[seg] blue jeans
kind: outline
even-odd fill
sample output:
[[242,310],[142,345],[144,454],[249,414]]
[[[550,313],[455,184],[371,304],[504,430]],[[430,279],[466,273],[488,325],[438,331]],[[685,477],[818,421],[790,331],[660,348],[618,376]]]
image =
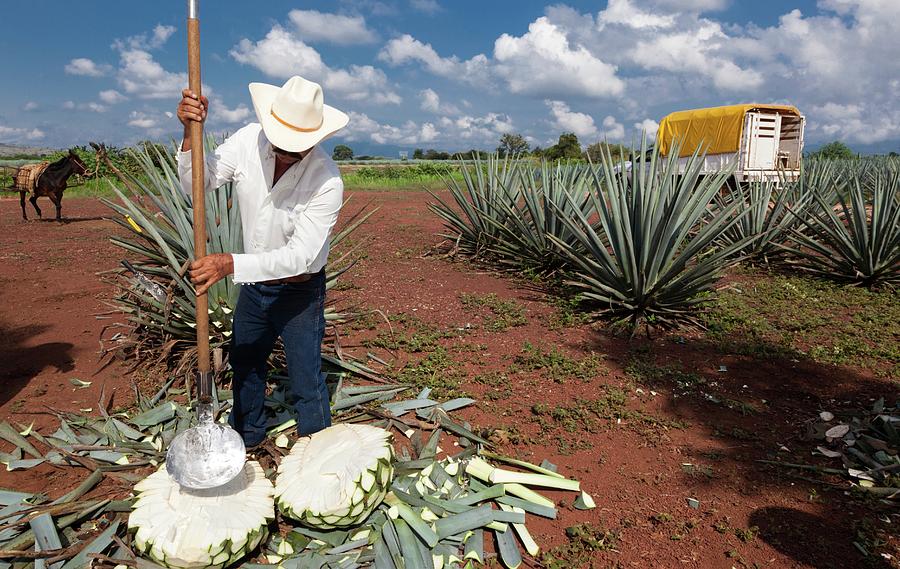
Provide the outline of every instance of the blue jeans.
[[266,437],[266,417],[264,407],[268,366],[267,361],[278,336],[283,340],[290,380],[288,398],[295,403],[299,435],[313,434],[331,425],[329,396],[321,366],[321,346],[325,329],[324,305],[325,301],[325,276],[323,270],[306,282],[274,285],[258,284],[242,285],[233,320],[233,334],[229,356],[233,372],[234,407],[228,422],[243,438],[247,446],[259,445]]

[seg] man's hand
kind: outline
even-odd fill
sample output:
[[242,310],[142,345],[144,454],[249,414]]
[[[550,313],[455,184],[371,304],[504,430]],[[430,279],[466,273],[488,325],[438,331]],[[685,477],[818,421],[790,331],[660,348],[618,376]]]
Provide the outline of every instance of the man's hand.
[[177,117],[184,127],[184,135],[181,150],[186,151],[191,150],[190,134],[190,123],[195,122],[204,123],[208,114],[209,101],[204,95],[199,98],[189,89],[185,89],[181,92],[183,97],[178,106],[177,111]]
[[190,278],[195,287],[197,295],[203,295],[214,284],[234,272],[234,264],[232,255],[228,254],[211,254],[193,262],[190,267]]
[[206,118],[209,105],[209,101],[205,96],[201,96],[199,100],[195,94],[187,88],[182,91],[182,99],[179,104],[177,110],[177,116],[180,122],[187,128],[191,121],[204,122]]

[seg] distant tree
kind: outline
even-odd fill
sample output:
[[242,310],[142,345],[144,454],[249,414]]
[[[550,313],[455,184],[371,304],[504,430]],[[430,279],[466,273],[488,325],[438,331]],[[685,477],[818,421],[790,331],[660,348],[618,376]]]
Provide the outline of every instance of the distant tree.
[[416,148],[413,153],[412,158],[418,160],[424,159],[424,153],[423,149],[420,148]]
[[500,137],[500,144],[497,149],[497,153],[503,156],[524,154],[528,152],[529,148],[529,144],[521,134],[505,133]]
[[561,134],[557,144],[547,149],[545,153],[546,157],[550,160],[562,160],[577,159],[582,156],[582,152],[580,144],[577,137],[574,133],[569,132]]
[[630,154],[630,150],[624,146],[619,144],[610,144],[606,142],[597,142],[588,146],[584,156],[594,163],[598,163],[603,155],[608,151],[614,160],[618,160],[623,157],[627,158]]
[[469,160],[480,159],[484,160],[488,159],[492,155],[489,152],[475,149],[471,149],[464,152],[455,153],[454,157],[460,159],[465,160]]
[[344,160],[351,160],[354,156],[353,150],[348,146],[341,144],[336,145],[333,151],[332,159],[337,161]]
[[855,156],[852,150],[847,145],[840,141],[834,141],[823,146],[817,151],[813,153],[813,156],[826,159],[851,159]]
[[892,151],[887,155],[891,158],[897,158],[900,154],[899,155],[896,151]]
[[450,153],[442,151],[438,151],[434,149],[428,149],[424,154],[424,158],[428,160],[446,160],[450,159]]
[[535,146],[531,151],[531,155],[534,157],[539,158],[543,157],[546,151],[539,146]]

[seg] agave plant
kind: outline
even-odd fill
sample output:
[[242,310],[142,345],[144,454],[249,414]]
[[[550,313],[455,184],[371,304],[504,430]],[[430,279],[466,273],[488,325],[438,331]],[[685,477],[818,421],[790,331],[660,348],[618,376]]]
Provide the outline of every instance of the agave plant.
[[733,201],[740,203],[739,211],[746,211],[739,221],[724,232],[718,242],[722,246],[726,247],[738,242],[746,244],[734,253],[751,262],[761,262],[767,264],[774,258],[785,253],[781,244],[785,243],[792,231],[802,226],[802,217],[812,198],[812,193],[809,188],[810,177],[802,175],[797,183],[784,184],[780,187],[771,181],[761,182],[753,182],[746,186],[739,186],[733,190],[724,194],[716,194],[713,211],[725,208]]
[[[805,231],[792,230],[793,247],[785,247],[797,256],[796,266],[818,276],[856,285],[872,288],[882,285],[900,285],[900,170],[895,162],[890,161],[880,164],[862,164],[843,168],[837,179],[837,191],[815,192],[813,205],[802,219]],[[833,195],[835,201],[826,198]]]
[[470,165],[460,159],[460,168],[463,178],[462,186],[453,178],[446,178],[452,202],[446,202],[435,194],[431,194],[438,202],[429,206],[431,210],[444,220],[446,228],[451,232],[442,236],[455,242],[460,251],[473,257],[485,257],[498,242],[505,226],[515,208],[519,194],[517,186],[518,174],[521,164],[514,156],[501,157],[495,155],[484,161],[478,158]]
[[[113,185],[119,202],[103,199],[103,203],[119,214],[111,219],[129,233],[128,237],[112,236],[111,242],[137,257],[133,264],[137,270],[163,289],[166,299],[153,292],[154,284],[141,284],[139,279],[129,280],[113,303],[115,309],[127,315],[131,329],[127,339],[119,336],[118,349],[129,345],[140,359],[147,355],[156,361],[165,361],[175,354],[182,357],[177,367],[181,369],[193,361],[195,337],[195,292],[186,271],[193,254],[193,214],[191,197],[182,192],[174,156],[154,148],[145,148],[133,153],[141,169],[141,176],[119,173],[130,195]],[[240,253],[243,248],[239,210],[231,183],[206,194],[208,249],[209,254],[225,252]],[[208,290],[210,343],[212,349],[226,344],[231,334],[231,315],[236,305],[239,289],[230,279],[222,279]],[[338,277],[352,265],[351,250],[335,255],[326,277],[327,288],[333,287]],[[331,245],[334,249],[376,210],[364,213],[361,209],[343,229],[332,236]],[[330,306],[326,310],[326,319],[333,321],[343,317]],[[207,141],[207,152],[214,150],[215,144],[211,139]]]
[[[559,210],[560,217],[573,233],[576,242],[568,243],[554,236],[549,237],[571,264],[570,284],[583,291],[582,298],[596,306],[596,314],[612,317],[617,323],[629,326],[633,335],[642,326],[672,328],[686,323],[701,326],[696,317],[697,307],[708,299],[716,282],[729,265],[736,262],[735,253],[746,245],[747,239],[742,239],[723,247],[712,247],[726,232],[742,220],[741,201],[733,200],[710,215],[708,206],[733,173],[729,170],[706,176],[700,176],[703,158],[695,153],[680,170],[677,150],[664,157],[652,150],[649,159],[629,167],[621,158],[616,162],[608,152],[602,158],[593,183],[590,215],[573,205],[574,218],[568,218]],[[648,156],[646,136],[641,144],[641,156]],[[580,204],[579,197],[568,194],[570,204]]]
[[[578,248],[578,240],[564,219],[573,219],[578,212],[588,218],[591,213],[590,187],[593,179],[591,168],[559,163],[552,165],[544,161],[538,169],[520,168],[518,178],[519,198],[515,203],[503,202],[498,205],[506,212],[504,225],[496,225],[497,237],[490,250],[500,262],[514,269],[528,269],[541,274],[550,274],[562,268],[567,262],[550,236],[574,248]],[[570,194],[576,200],[569,200]]]

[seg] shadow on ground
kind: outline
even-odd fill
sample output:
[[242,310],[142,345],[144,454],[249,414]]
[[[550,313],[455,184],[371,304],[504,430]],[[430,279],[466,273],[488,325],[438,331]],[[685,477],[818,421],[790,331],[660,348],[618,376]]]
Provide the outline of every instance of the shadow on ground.
[[71,352],[74,344],[66,342],[51,342],[32,345],[30,340],[48,330],[50,325],[31,325],[12,327],[0,322],[0,337],[2,341],[0,352],[0,405],[4,404],[16,397],[19,392],[27,386],[31,380],[47,368],[54,368],[59,372],[68,372],[74,369],[74,362]]
[[[796,509],[781,507],[766,507],[755,510],[750,516],[750,524],[759,528],[758,537],[780,552],[803,564],[818,568],[845,569],[844,561],[835,559],[833,544],[827,536],[842,530],[835,519],[810,514]],[[864,565],[867,569],[890,569],[890,565],[877,554],[869,554]]]

